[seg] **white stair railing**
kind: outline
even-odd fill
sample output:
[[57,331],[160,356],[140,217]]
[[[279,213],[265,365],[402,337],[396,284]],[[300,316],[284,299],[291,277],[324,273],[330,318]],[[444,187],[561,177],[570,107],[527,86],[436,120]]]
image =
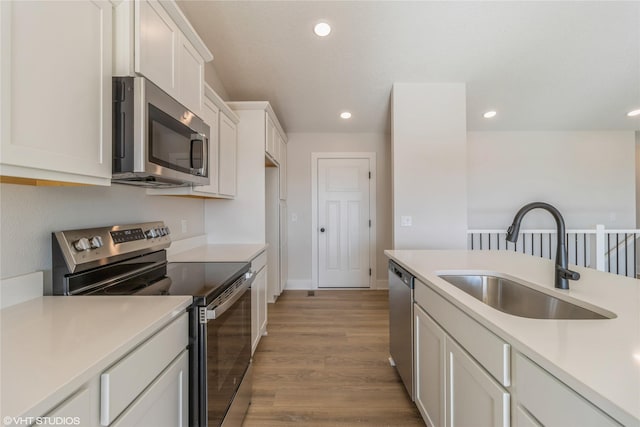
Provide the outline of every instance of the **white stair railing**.
[[[607,229],[602,225],[598,225],[593,229],[578,229],[566,231],[566,240],[569,263],[631,277],[637,277],[638,269],[637,249],[640,236],[640,229]],[[521,230],[516,245],[506,241],[506,230],[498,229],[474,229],[467,231],[468,239],[467,247],[471,250],[510,250],[551,259],[555,258],[557,231],[553,229],[539,229]]]

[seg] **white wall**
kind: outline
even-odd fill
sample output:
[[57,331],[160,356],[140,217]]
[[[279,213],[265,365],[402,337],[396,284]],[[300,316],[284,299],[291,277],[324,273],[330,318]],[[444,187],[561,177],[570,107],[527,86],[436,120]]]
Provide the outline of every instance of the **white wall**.
[[636,227],[640,227],[640,131],[635,131],[635,145],[636,149],[635,164],[635,170],[636,178],[635,182],[636,186]]
[[[507,228],[511,223],[514,215],[521,206],[532,201],[545,201],[557,207],[564,216],[567,228],[591,228],[597,223],[612,228],[634,228],[636,223],[635,180],[635,140],[634,131],[626,132],[468,132],[468,215],[470,228]],[[553,228],[555,224],[551,216],[543,211],[533,211],[525,217],[523,228]]]
[[[51,254],[51,233],[55,231],[151,221],[162,220],[170,227],[173,241],[204,234],[203,200],[178,197],[154,196],[146,196],[146,189],[121,185],[114,185],[110,187],[41,187],[7,184],[0,184],[0,278],[6,278],[29,273],[40,270],[45,270],[45,282],[50,284]],[[182,220],[187,220],[187,232],[182,232]]]
[[[311,288],[312,271],[311,264],[312,252],[311,241],[312,237],[311,222],[311,152],[376,152],[377,167],[377,225],[376,229],[377,243],[376,255],[377,273],[377,280],[384,282],[387,277],[387,260],[382,251],[391,248],[391,239],[390,152],[389,135],[372,133],[289,133],[287,146],[288,224],[288,258],[289,287]],[[291,222],[292,214],[297,216],[297,222]]]
[[[466,247],[467,213],[466,147],[466,85],[459,83],[397,83],[393,85],[392,100],[393,236],[394,249],[445,249]],[[412,217],[412,226],[401,226],[401,216]]]
[[225,101],[229,101],[230,99],[227,91],[224,85],[220,79],[217,71],[214,64],[214,61],[209,61],[211,62],[205,63],[205,80],[218,95]]
[[205,204],[206,230],[209,243],[264,243],[266,238],[265,215],[265,110],[237,110],[236,113],[240,119],[238,126],[237,167],[237,187],[236,196],[234,200],[217,199],[207,200]]

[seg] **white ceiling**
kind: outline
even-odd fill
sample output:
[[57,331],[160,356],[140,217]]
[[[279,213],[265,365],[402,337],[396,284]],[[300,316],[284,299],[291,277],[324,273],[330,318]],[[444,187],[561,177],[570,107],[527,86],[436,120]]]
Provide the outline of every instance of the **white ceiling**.
[[[389,132],[389,101],[393,82],[465,82],[467,86],[467,121],[469,130],[640,130],[640,117],[628,118],[626,112],[640,107],[640,2],[479,2],[375,1],[204,1],[186,0],[179,4],[214,55],[214,64],[231,100],[269,100],[287,132]],[[320,39],[311,32],[317,20],[327,20],[334,29],[328,38]],[[482,118],[482,113],[490,109],[498,110],[498,116],[491,120]],[[347,121],[337,117],[344,109],[353,112],[353,118]]]

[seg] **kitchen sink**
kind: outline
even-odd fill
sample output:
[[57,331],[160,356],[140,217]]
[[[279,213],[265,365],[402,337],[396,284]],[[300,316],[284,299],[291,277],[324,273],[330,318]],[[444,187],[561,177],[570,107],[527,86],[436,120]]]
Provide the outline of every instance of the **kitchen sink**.
[[613,313],[600,309],[601,313],[586,308],[566,301],[536,290],[513,280],[490,275],[440,275],[439,277],[489,306],[505,313],[521,317],[539,319],[609,319],[617,317]]

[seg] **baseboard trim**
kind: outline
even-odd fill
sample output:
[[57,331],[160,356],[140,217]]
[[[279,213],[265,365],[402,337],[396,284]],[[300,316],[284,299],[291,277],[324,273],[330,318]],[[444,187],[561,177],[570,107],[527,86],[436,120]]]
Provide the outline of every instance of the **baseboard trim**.
[[382,290],[383,289],[389,289],[388,282],[388,280],[386,279],[377,279],[375,283],[375,288],[378,289]]
[[366,290],[384,290],[388,289],[388,280],[385,279],[373,281],[373,286],[366,288],[360,288],[356,287],[352,288],[335,288],[331,287],[321,288],[314,288],[311,280],[293,280],[289,279],[286,283],[285,290],[339,290],[341,289],[346,290],[355,290],[359,289]]
[[286,283],[285,288],[287,290],[311,290],[312,288],[312,281],[310,280],[293,280],[289,279]]

